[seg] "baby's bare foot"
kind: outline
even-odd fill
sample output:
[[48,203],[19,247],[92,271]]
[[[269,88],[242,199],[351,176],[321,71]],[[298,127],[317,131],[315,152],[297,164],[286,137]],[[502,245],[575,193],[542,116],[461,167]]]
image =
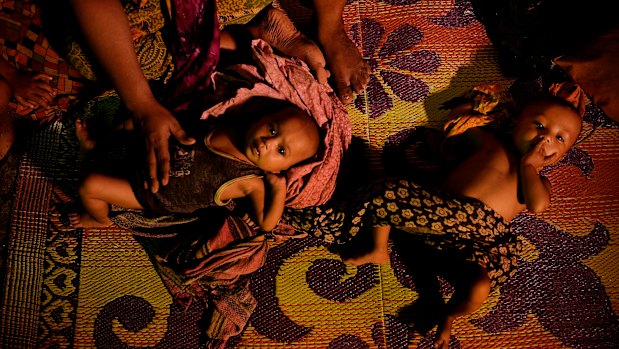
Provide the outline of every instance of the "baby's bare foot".
[[113,225],[113,221],[108,218],[106,220],[100,221],[97,220],[89,214],[85,212],[81,214],[81,215],[77,213],[73,213],[69,214],[69,220],[72,227],[77,228],[96,228],[109,227]]
[[448,316],[439,322],[437,329],[436,337],[434,343],[433,348],[438,349],[449,349],[449,343],[451,335],[451,331],[453,322],[453,318]]
[[358,256],[347,258],[343,260],[346,262],[357,266],[369,263],[380,264],[388,264],[390,261],[389,254],[388,250],[373,250],[368,253]]
[[281,10],[269,5],[262,10],[254,19],[248,23],[248,28],[253,37],[262,39],[269,44],[275,49],[287,56],[296,57],[304,61],[313,73],[316,79],[321,83],[326,83],[330,75],[325,66],[326,64],[325,59],[319,47],[299,31],[285,13]]
[[325,53],[328,68],[333,76],[336,91],[343,103],[350,103],[353,99],[353,92],[358,93],[362,92],[368,83],[371,71],[369,66],[362,57],[358,49],[345,32],[344,27],[342,23],[337,23],[330,27],[325,24],[323,28],[319,28],[319,41]]

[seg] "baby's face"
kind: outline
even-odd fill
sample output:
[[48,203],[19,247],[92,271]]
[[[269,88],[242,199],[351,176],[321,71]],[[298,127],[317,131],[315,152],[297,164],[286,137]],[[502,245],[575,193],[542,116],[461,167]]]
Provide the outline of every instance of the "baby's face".
[[244,153],[247,158],[258,167],[267,172],[279,173],[315,155],[318,149],[319,141],[318,129],[311,119],[300,110],[296,108],[291,107],[263,117],[250,127],[246,135]]
[[544,156],[548,159],[555,157],[554,163],[563,157],[576,141],[581,130],[582,123],[581,118],[576,111],[567,106],[555,102],[547,101],[535,101],[527,105],[517,119],[513,134],[514,143],[520,154],[523,155],[530,151],[538,142],[545,142],[544,148]]

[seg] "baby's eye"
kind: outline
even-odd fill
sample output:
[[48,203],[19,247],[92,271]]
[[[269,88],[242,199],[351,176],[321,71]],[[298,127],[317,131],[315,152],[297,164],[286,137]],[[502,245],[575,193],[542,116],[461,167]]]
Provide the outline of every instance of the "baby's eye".
[[564,142],[564,138],[563,137],[559,135],[559,136],[556,137],[559,142]]
[[536,128],[540,129],[544,127],[540,122],[536,121],[534,123]]
[[278,153],[282,155],[282,156],[286,154],[284,153],[286,153],[284,148],[282,147],[278,147]]
[[272,136],[274,136],[276,133],[275,129],[273,127],[269,127],[269,134]]

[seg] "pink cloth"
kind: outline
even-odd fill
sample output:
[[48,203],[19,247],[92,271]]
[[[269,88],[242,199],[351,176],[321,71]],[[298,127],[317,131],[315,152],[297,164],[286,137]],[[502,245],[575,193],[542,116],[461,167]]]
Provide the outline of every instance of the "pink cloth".
[[[262,40],[254,40],[251,45],[256,66],[239,64],[231,69],[245,78],[244,83],[251,82],[251,86],[238,88],[233,97],[215,105],[204,112],[202,116],[203,119],[224,114],[228,109],[242,104],[252,97],[267,97],[289,101],[314,117],[324,137],[316,161],[292,168],[287,171],[288,189],[286,205],[295,208],[300,208],[323,204],[329,200],[334,191],[341,160],[351,141],[351,124],[346,109],[329,86],[317,82],[304,62],[297,59],[281,57],[274,54],[272,48]],[[229,86],[232,79],[224,73],[217,72],[212,76],[215,93],[219,95],[218,86]]]

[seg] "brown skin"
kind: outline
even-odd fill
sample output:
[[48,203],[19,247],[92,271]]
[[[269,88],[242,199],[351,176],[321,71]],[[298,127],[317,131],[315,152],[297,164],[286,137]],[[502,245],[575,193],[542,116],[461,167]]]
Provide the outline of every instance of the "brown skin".
[[346,4],[346,0],[313,0],[313,5],[316,12],[318,41],[326,57],[327,66],[333,77],[335,91],[344,104],[353,102],[353,93],[361,93],[366,86],[369,80],[371,69],[360,54],[359,50],[347,35],[342,16],[344,8]]
[[[481,128],[474,128],[459,136],[471,140],[475,148],[471,155],[462,161],[447,177],[442,185],[443,189],[462,195],[478,199],[493,209],[507,221],[511,221],[516,215],[526,209],[533,213],[543,212],[550,205],[551,189],[549,181],[538,174],[543,167],[557,163],[574,144],[581,130],[582,122],[576,111],[569,107],[555,102],[543,101],[535,101],[528,104],[518,118],[512,134],[512,147],[507,147],[494,136]],[[434,348],[447,349],[454,319],[477,310],[486,299],[490,291],[490,281],[485,270],[477,265],[455,266],[446,272],[455,282],[455,291],[448,303],[443,319],[438,325],[436,338]],[[389,262],[388,245],[390,226],[373,227],[374,249],[367,254],[346,260],[352,264],[377,263],[385,264]],[[456,113],[460,113],[469,107],[457,108]]]
[[45,73],[32,74],[22,71],[20,71],[8,62],[0,58],[0,159],[4,158],[15,140],[15,118],[6,110],[11,99],[14,98],[16,102],[25,107],[34,109],[40,107],[47,107],[56,94],[55,90],[49,84],[51,77]]
[[[270,231],[276,227],[283,212],[286,198],[286,177],[281,172],[313,156],[318,150],[320,138],[317,127],[310,117],[296,108],[288,108],[263,117],[248,128],[245,134],[238,127],[217,129],[204,141],[215,150],[235,159],[255,165],[265,172],[264,178],[258,177],[248,178],[232,182],[220,193],[219,200],[224,201],[247,197],[252,204],[256,221],[264,231]],[[134,194],[128,180],[94,173],[86,177],[79,189],[79,194],[85,211],[80,215],[71,215],[71,224],[75,227],[101,227],[110,226],[113,222],[108,218],[110,204],[130,209],[138,209],[142,208]],[[84,135],[85,129],[82,127],[80,132]],[[89,139],[86,135],[83,139]]]
[[[129,23],[120,0],[71,0],[71,4],[88,45],[111,80],[120,97],[132,114],[135,125],[145,135],[147,160],[150,179],[150,190],[157,193],[160,185],[166,185],[169,180],[170,157],[168,143],[170,137],[174,137],[183,145],[193,144],[195,140],[187,135],[173,115],[155,99],[138,62],[131,38]],[[274,46],[287,54],[293,55],[305,60],[316,75],[324,80],[328,74],[324,68],[324,58],[318,49],[304,37],[297,34],[296,30],[292,31],[288,18],[275,13],[264,17],[278,25],[263,26],[266,30],[249,31],[256,35],[263,35],[266,42],[274,41]],[[234,49],[236,45],[232,36],[227,33],[222,33],[221,44],[222,48]],[[261,27],[260,23],[253,22],[250,26]],[[292,40],[285,39],[286,35],[293,35]],[[264,11],[272,11],[273,7],[267,7]]]

